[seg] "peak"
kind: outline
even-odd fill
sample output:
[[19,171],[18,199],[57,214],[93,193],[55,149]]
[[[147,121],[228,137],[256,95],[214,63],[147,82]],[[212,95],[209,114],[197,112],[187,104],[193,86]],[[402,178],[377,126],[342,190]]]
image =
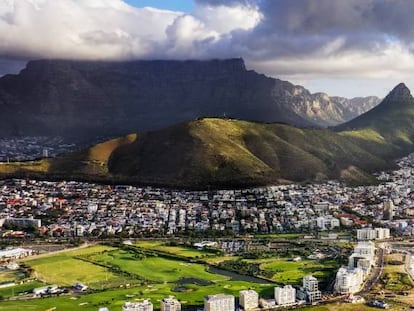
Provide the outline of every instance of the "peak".
[[386,99],[391,100],[403,100],[410,99],[412,98],[411,93],[407,86],[403,83],[400,83],[390,92],[386,98]]
[[401,91],[404,92],[410,92],[410,91],[407,86],[403,83],[399,83],[393,90],[392,92],[396,91],[401,92]]

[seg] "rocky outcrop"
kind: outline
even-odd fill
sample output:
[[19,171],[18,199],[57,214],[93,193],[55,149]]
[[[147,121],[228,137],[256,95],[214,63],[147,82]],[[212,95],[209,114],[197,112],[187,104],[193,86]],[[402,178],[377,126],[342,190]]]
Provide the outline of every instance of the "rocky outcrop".
[[324,93],[318,93],[312,94],[307,90],[300,86],[296,86],[296,90],[290,100],[292,108],[297,114],[306,119],[323,127],[328,126],[334,126],[348,121],[370,110],[380,103],[381,99],[375,96],[363,97],[358,97],[350,99],[336,96],[331,97]]

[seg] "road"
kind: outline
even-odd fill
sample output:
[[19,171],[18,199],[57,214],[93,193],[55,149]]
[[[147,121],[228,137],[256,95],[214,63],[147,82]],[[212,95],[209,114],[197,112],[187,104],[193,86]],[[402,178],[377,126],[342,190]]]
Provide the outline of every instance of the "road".
[[384,269],[385,261],[384,256],[385,250],[381,246],[378,250],[377,255],[377,259],[374,267],[365,282],[361,291],[361,293],[368,293],[378,281]]
[[25,261],[29,259],[36,259],[46,257],[53,255],[67,252],[82,249],[91,246],[97,243],[88,243],[86,242],[81,245],[77,247],[67,248],[55,251],[43,253],[16,260],[19,261]]

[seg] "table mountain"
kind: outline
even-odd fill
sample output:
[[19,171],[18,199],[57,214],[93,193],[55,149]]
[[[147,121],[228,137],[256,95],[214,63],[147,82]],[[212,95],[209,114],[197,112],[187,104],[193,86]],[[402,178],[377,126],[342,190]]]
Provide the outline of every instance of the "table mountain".
[[242,59],[229,59],[227,60],[195,61],[140,61],[118,62],[47,60],[30,61],[25,69],[17,75],[8,75],[0,78],[0,105],[2,112],[0,119],[0,132],[4,135],[53,135],[87,137],[120,135],[132,132],[158,129],[183,121],[205,116],[215,117],[224,115],[247,120],[266,122],[282,122],[300,126],[332,125],[345,121],[370,108],[375,104],[375,99],[369,98],[356,105],[346,99],[330,98],[326,95],[312,94],[302,87],[294,85],[288,82],[268,77],[246,69]]

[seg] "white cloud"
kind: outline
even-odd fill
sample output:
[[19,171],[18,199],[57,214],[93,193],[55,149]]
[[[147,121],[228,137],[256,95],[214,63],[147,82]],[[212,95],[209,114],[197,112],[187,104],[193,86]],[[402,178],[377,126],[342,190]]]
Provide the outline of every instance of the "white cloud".
[[26,58],[59,58],[104,59],[125,59],[147,57],[158,43],[167,39],[165,30],[181,13],[157,10],[147,8],[139,9],[131,7],[119,0],[40,0],[9,0],[7,4],[0,7],[0,55],[16,55]]
[[206,5],[196,5],[193,14],[197,19],[201,20],[206,24],[208,28],[212,29],[220,33],[230,33],[230,32],[238,29],[245,30],[251,29],[258,25],[262,18],[263,17],[258,6],[238,6],[230,7],[223,5],[216,6]]
[[274,76],[315,85],[312,81],[332,80],[372,79],[383,85],[389,80],[414,80],[410,75],[414,68],[413,45],[414,33],[410,11],[414,11],[414,2],[402,0],[305,0],[298,1],[284,0],[195,0],[193,12],[187,13],[147,8],[135,8],[120,0],[0,0],[0,63],[37,58],[102,59],[124,60],[131,59],[171,59],[243,57],[249,68]]
[[196,6],[194,15],[151,8],[134,8],[119,0],[4,0],[0,4],[0,55],[13,55],[24,58],[65,58],[98,59],[121,59],[163,57],[173,58],[206,57],[204,49],[205,44],[214,42],[236,29],[251,29],[260,21],[260,14],[257,7],[233,7],[202,5]]

